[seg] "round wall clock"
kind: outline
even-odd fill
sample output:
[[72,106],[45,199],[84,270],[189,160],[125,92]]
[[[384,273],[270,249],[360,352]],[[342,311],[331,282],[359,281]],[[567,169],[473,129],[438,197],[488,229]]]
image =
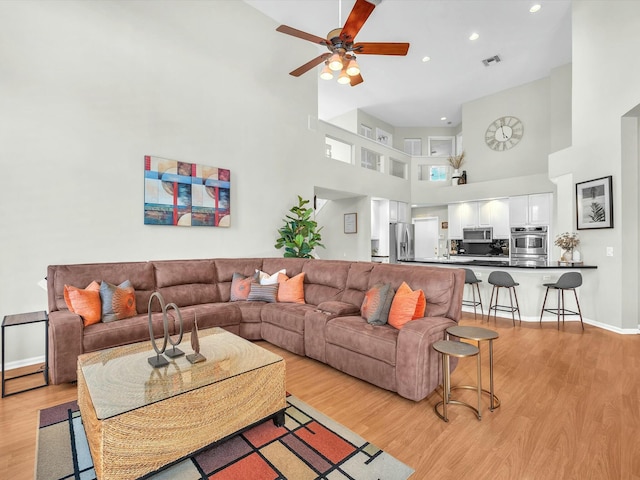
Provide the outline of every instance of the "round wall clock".
[[503,116],[491,123],[488,127],[485,134],[485,141],[488,147],[494,150],[499,151],[507,150],[513,147],[522,139],[524,128],[522,123],[518,118],[511,116]]

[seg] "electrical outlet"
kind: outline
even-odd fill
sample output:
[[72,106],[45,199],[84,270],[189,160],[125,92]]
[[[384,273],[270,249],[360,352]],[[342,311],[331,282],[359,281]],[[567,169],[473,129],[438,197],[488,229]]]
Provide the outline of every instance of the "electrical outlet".
[[477,276],[475,277],[482,277],[482,273],[481,272],[477,272],[477,271],[473,273]]
[[613,257],[614,255],[614,251],[613,247],[606,247],[606,256]]
[[547,281],[550,280],[550,275],[543,275],[542,278],[543,281]]

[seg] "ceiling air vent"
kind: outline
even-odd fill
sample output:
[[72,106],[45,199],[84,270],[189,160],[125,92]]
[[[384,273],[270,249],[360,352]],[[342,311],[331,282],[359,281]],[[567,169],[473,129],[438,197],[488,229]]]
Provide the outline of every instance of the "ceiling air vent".
[[497,55],[496,55],[483,60],[482,61],[482,62],[485,66],[489,66],[493,64],[497,63],[501,61],[501,58]]

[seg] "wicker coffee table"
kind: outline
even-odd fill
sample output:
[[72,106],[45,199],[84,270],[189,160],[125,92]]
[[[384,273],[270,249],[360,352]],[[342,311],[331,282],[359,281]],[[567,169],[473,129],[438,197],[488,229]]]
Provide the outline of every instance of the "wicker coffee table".
[[[208,360],[191,365],[184,356],[171,359],[168,366],[153,369],[146,359],[155,354],[149,341],[82,355],[78,358],[78,401],[98,480],[134,479],[172,463],[210,444],[226,438],[252,425],[271,418],[279,425],[284,423],[285,395],[285,363],[281,357],[219,328],[200,331],[200,351]],[[192,353],[187,334],[180,347],[184,352]]]

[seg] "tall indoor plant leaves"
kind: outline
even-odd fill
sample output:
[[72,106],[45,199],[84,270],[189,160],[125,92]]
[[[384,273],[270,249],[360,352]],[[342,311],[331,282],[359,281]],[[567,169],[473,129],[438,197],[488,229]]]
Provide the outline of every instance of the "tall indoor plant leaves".
[[313,212],[313,208],[305,208],[310,200],[305,200],[298,196],[298,205],[292,207],[289,211],[292,215],[286,215],[284,220],[284,226],[277,231],[280,235],[274,247],[278,249],[285,248],[284,257],[313,258],[312,253],[315,247],[325,247],[321,242],[321,237],[320,232],[322,227],[318,228],[317,222],[311,219]]

